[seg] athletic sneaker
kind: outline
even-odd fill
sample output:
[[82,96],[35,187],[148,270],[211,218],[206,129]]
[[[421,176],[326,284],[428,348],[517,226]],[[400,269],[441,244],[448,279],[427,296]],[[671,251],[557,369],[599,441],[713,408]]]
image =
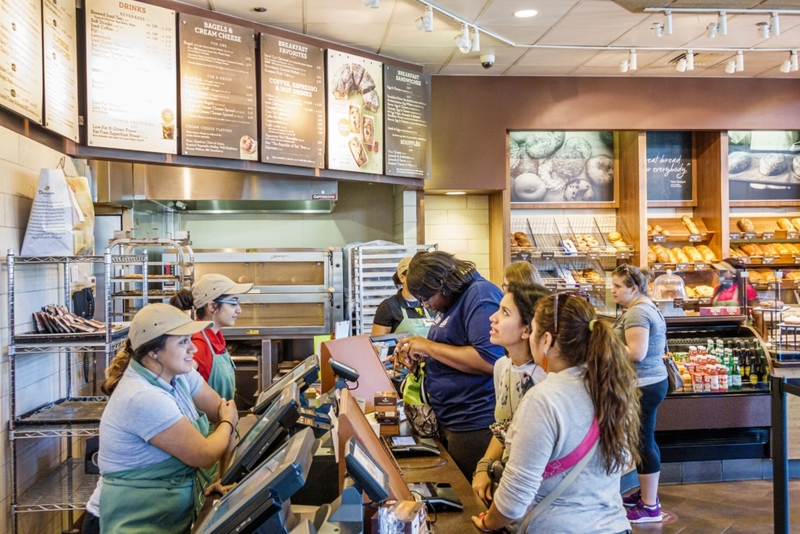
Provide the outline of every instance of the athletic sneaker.
[[640,500],[636,506],[627,510],[627,517],[630,523],[635,524],[641,523],[662,522],[663,518],[661,512],[660,503],[657,498],[656,504],[652,506],[645,505],[643,501]]
[[633,508],[638,504],[641,499],[641,491],[637,489],[637,491],[627,496],[624,496],[622,499],[624,507],[629,508]]

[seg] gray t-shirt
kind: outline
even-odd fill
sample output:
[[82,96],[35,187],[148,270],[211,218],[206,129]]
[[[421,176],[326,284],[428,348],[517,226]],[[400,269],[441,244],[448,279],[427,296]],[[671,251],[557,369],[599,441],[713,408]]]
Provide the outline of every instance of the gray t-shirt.
[[642,387],[658,383],[667,378],[667,371],[662,359],[666,345],[666,323],[661,313],[653,303],[643,302],[630,308],[615,321],[614,331],[625,344],[625,330],[634,327],[643,327],[649,331],[649,339],[647,352],[645,358],[639,362],[634,362],[638,377],[638,386]]
[[[565,472],[547,479],[541,478],[547,463],[565,456],[577,448],[588,432],[595,414],[591,399],[582,379],[583,367],[573,367],[557,373],[549,373],[547,379],[539,383],[522,398],[506,437],[506,447],[510,454],[501,481],[494,495],[494,504],[504,516],[516,519],[517,527],[534,504],[539,502],[566,476]],[[606,474],[599,449],[578,476],[551,505],[529,524],[528,533],[557,533],[608,534],[621,532],[630,528],[620,496],[620,472]]]

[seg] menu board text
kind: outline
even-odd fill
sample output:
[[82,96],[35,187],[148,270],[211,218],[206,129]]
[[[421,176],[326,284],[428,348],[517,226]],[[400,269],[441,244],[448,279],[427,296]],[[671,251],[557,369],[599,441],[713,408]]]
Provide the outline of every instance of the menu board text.
[[431,173],[431,96],[430,77],[416,72],[412,72],[389,65],[384,65],[385,91],[386,149],[386,175],[417,178],[431,178]]

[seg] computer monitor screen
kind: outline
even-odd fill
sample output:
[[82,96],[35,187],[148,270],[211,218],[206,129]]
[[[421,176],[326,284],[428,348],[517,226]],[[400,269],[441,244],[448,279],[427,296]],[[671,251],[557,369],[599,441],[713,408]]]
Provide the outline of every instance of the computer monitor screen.
[[355,481],[359,488],[374,502],[380,502],[388,498],[388,478],[386,474],[375,462],[370,456],[358,443],[355,438],[351,438],[347,443],[345,459],[348,473]]
[[320,369],[317,355],[312,355],[304,360],[276,382],[273,383],[260,394],[252,411],[256,414],[260,414],[264,412],[290,383],[297,383],[301,393],[311,384],[315,382],[318,378]]
[[297,384],[289,383],[282,393],[279,399],[263,414],[259,420],[247,433],[237,445],[232,453],[228,468],[222,479],[223,484],[228,485],[239,481],[244,475],[252,470],[279,445],[281,439],[285,437],[296,422],[299,417],[299,408],[300,404]]

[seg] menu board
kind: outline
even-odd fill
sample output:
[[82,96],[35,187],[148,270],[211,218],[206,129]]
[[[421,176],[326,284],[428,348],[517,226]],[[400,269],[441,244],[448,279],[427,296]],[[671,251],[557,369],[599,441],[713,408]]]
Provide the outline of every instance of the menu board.
[[429,76],[384,64],[385,96],[386,175],[429,179],[431,175],[431,85]]
[[181,14],[179,28],[181,92],[181,154],[256,161],[258,157],[258,147],[255,54],[255,32],[251,29],[198,16]]
[[646,152],[647,200],[655,202],[676,201],[692,201],[693,192],[692,173],[692,132],[646,132]]
[[38,123],[42,124],[42,100],[43,90],[41,0],[0,0],[0,105]]
[[76,34],[76,9],[75,0],[43,0],[43,29],[45,85],[45,127],[77,142],[79,138],[78,83],[78,74]]
[[124,2],[117,0],[86,0],[87,133],[90,146],[164,153],[177,153],[175,122],[177,102],[176,73],[175,12],[164,8],[136,2]]
[[324,105],[325,99],[323,50],[300,42],[262,33],[260,42],[261,58],[260,81],[262,109],[262,150],[261,161],[266,162],[316,168],[324,168],[325,140]]
[[379,174],[383,174],[383,94],[383,74],[382,63],[364,58],[335,51],[327,50],[327,75],[328,107],[327,112],[328,168],[332,169]]

